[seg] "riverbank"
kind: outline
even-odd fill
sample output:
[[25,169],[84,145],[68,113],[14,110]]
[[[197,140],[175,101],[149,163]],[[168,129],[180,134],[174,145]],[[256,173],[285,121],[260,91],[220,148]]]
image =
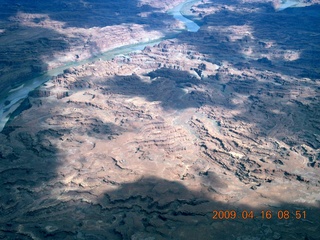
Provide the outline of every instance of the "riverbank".
[[[23,87],[20,86],[13,89],[9,90],[9,92],[2,96],[0,100],[0,133],[10,118],[11,114],[19,107],[24,98],[26,98],[31,91],[37,88],[49,80],[53,77],[63,73],[65,69],[100,60],[110,60],[116,56],[122,54],[127,54],[134,51],[143,50],[147,46],[154,45],[166,39],[174,38],[178,34],[174,32],[162,38],[140,43],[128,45],[113,49],[84,60],[76,62],[71,62],[60,67],[51,70],[39,76],[24,83]],[[185,25],[185,29],[192,32],[196,32],[200,28],[197,24],[190,20],[186,18],[181,14],[181,10],[185,7],[186,4],[190,5],[191,2],[198,2],[193,0],[194,1],[187,1],[178,5],[166,13],[173,16],[176,19],[180,21]],[[175,29],[178,30],[182,29]]]
[[287,9],[287,8],[298,7],[303,7],[307,6],[307,4],[299,2],[300,1],[290,0],[285,0],[281,2],[276,8],[277,11],[281,11]]
[[184,16],[184,14],[182,13],[186,12],[187,7],[188,8],[190,9],[192,5],[193,5],[197,2],[199,2],[199,0],[194,0],[190,1],[191,0],[187,1],[178,5],[172,9],[168,11],[168,14],[172,15],[173,17],[184,24],[185,30],[192,32],[197,32],[200,28],[200,26],[193,21]]

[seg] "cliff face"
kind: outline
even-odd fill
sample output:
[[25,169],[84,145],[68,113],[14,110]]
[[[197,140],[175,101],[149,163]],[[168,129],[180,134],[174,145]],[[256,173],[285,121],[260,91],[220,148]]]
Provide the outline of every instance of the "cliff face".
[[[245,3],[227,3],[204,1],[192,8],[194,18],[203,15],[199,22],[202,28],[196,33],[183,33],[175,38],[127,55],[120,55],[110,61],[99,61],[68,69],[29,95],[28,100],[31,106],[8,124],[0,136],[0,145],[1,221],[0,236],[4,238],[75,239],[305,239],[317,239],[319,230],[320,139],[319,118],[319,81],[316,55],[311,54],[310,49],[317,51],[319,45],[313,7],[279,12],[271,11],[268,4],[260,3],[249,9]],[[289,25],[281,24],[282,17],[288,19]],[[225,211],[237,212],[235,219],[230,215]],[[214,8],[221,9],[216,12],[203,12]],[[259,14],[245,12],[257,9]],[[265,31],[272,26],[273,32]]]
[[112,3],[104,1],[84,2],[76,0],[70,1],[55,0],[45,3],[34,4],[28,1],[22,1],[16,4],[4,1],[0,3],[1,12],[0,17],[0,68],[1,72],[0,93],[1,94],[22,83],[48,70],[65,64],[72,61],[80,61],[116,47],[160,38],[177,26],[176,21],[165,12],[172,6],[181,3],[181,0],[156,2],[156,1],[143,2],[137,1],[117,1]]

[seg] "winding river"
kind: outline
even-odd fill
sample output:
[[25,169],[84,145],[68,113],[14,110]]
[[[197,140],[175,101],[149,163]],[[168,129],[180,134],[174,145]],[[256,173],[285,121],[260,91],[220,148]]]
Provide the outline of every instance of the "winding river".
[[168,14],[173,15],[174,18],[184,23],[186,30],[190,31],[191,32],[196,32],[201,28],[196,23],[191,20],[187,18],[182,15],[183,10],[185,7],[189,7],[196,3],[197,2],[199,2],[199,0],[188,0],[184,2],[183,2],[167,12]]
[[[168,36],[164,38],[151,41],[128,45],[111,50],[103,53],[91,58],[87,59],[83,61],[75,62],[71,62],[62,66],[48,71],[44,74],[38,77],[33,79],[26,82],[20,86],[10,90],[7,95],[4,99],[0,99],[0,132],[1,132],[10,118],[11,114],[17,109],[30,92],[43,84],[49,80],[53,77],[63,73],[66,68],[73,67],[81,65],[95,61],[100,59],[105,60],[109,60],[120,54],[126,54],[138,50],[143,50],[147,46],[151,46],[156,44],[160,42],[165,39],[172,38],[172,36]],[[169,10],[167,13],[183,23],[185,27],[185,30],[192,32],[197,32],[200,27],[196,23],[185,17],[182,14],[183,9],[199,1],[200,0],[188,0]]]

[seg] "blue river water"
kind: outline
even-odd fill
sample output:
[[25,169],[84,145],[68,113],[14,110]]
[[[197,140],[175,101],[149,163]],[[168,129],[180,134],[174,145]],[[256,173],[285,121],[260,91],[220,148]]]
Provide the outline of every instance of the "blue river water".
[[[151,46],[156,44],[162,41],[164,39],[157,39],[151,41],[128,45],[111,50],[103,53],[91,58],[82,61],[76,62],[71,62],[62,66],[48,71],[44,74],[31,80],[26,82],[22,85],[11,90],[4,99],[0,99],[0,133],[10,118],[10,115],[19,107],[23,100],[27,97],[30,92],[43,84],[48,81],[53,77],[63,73],[63,70],[70,67],[74,67],[95,61],[100,59],[103,60],[109,60],[120,54],[127,54],[134,51],[143,49],[147,46]],[[176,19],[182,22],[185,26],[185,30],[192,32],[197,32],[200,27],[195,23],[189,19],[183,16],[181,12],[186,5],[198,2],[199,0],[188,0],[184,2],[169,10],[167,13],[171,15]]]
[[183,16],[181,12],[182,12],[183,7],[188,4],[188,5],[193,3],[193,4],[199,1],[200,0],[188,0],[178,5],[172,9],[168,11],[168,14],[173,15],[174,18],[184,23],[186,30],[190,31],[191,32],[197,32],[200,28],[201,27],[191,20]]

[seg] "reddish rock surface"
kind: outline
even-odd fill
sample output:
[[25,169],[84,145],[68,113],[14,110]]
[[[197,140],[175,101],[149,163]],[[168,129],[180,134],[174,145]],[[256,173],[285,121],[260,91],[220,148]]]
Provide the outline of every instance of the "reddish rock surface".
[[[310,28],[319,17],[312,14],[320,7],[314,6],[275,12],[269,3],[257,3],[251,6],[249,16],[238,13],[242,9],[246,15],[247,3],[230,3],[203,1],[192,8],[194,17],[200,16],[201,29],[196,33],[183,33],[172,39],[129,55],[121,55],[110,61],[99,61],[69,69],[29,95],[28,100],[31,107],[9,122],[0,134],[0,179],[1,183],[0,238],[7,239],[256,239],[318,239],[320,230],[319,179],[320,168],[319,89],[318,55],[312,55],[319,50],[319,28]],[[283,25],[278,19],[285,18],[292,24],[303,20],[312,25]],[[235,219],[227,219],[227,211],[237,212]],[[204,13],[206,9],[219,9],[219,11]],[[274,25],[272,34],[264,31]],[[219,217],[215,211],[224,211]]]

